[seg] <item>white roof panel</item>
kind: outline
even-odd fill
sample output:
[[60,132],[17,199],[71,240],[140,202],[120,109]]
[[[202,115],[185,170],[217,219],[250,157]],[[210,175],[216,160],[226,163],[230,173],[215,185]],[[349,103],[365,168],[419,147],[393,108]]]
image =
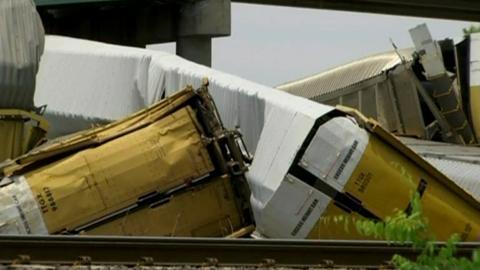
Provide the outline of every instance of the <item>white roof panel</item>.
[[418,154],[424,158],[440,171],[457,183],[461,187],[480,201],[480,147],[464,146],[452,144],[428,141],[410,138],[400,138],[402,142],[411,148]]

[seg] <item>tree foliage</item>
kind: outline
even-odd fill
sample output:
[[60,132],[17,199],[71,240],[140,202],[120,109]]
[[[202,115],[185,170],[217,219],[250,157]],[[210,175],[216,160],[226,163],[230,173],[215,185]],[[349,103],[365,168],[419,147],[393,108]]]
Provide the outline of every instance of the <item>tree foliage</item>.
[[463,33],[465,37],[468,36],[473,33],[477,33],[480,32],[480,25],[470,25],[469,27],[465,28],[463,28]]
[[399,210],[395,211],[393,216],[385,218],[385,221],[376,221],[365,219],[357,219],[347,216],[336,216],[332,218],[323,218],[324,223],[333,222],[337,224],[343,223],[345,230],[348,230],[350,222],[354,223],[355,227],[359,234],[366,236],[389,241],[393,244],[402,245],[410,245],[419,251],[419,256],[414,260],[410,260],[398,254],[394,255],[391,260],[393,264],[397,269],[404,270],[417,270],[430,269],[441,270],[445,269],[467,270],[480,269],[480,250],[476,250],[473,254],[471,259],[455,257],[456,247],[460,240],[459,235],[452,235],[445,245],[440,247],[436,246],[435,241],[435,237],[429,232],[428,221],[423,215],[420,197],[418,193],[414,193],[411,199],[411,212],[407,213]]

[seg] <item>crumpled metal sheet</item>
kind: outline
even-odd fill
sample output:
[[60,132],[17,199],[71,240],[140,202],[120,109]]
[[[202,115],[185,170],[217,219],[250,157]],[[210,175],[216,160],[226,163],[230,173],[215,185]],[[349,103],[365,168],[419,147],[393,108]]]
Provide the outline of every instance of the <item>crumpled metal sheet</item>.
[[412,138],[400,137],[401,141],[416,152],[440,171],[453,180],[458,185],[474,196],[478,200],[480,200],[480,185],[479,181],[480,169],[480,148],[444,143],[422,140]]
[[[194,95],[193,89],[188,88],[167,99],[120,121],[104,126],[88,130],[35,149],[11,163],[13,176],[1,179],[7,184],[0,189],[0,205],[5,206],[0,211],[0,234],[51,234],[74,230],[123,209],[129,209],[145,196],[150,196],[155,193],[162,194],[168,192],[202,177],[215,170],[199,130],[193,109],[187,103]],[[43,162],[46,166],[39,165]]]
[[209,79],[209,90],[215,101],[225,127],[232,129],[239,127],[249,151],[254,153],[264,125],[270,113],[279,111],[288,115],[307,114],[313,110],[328,111],[332,108],[265,86],[219,71],[197,64],[165,52],[120,46],[85,40],[56,36],[46,36],[46,51],[42,58],[35,97],[36,105],[48,104],[44,117],[50,122],[49,137],[53,138],[82,130],[87,126],[111,121],[124,117],[182,89],[186,85],[200,86],[204,77]]
[[35,6],[32,0],[0,0],[0,108],[15,108],[19,109],[30,110],[34,108],[34,103],[35,81],[40,59],[44,49],[44,30]]

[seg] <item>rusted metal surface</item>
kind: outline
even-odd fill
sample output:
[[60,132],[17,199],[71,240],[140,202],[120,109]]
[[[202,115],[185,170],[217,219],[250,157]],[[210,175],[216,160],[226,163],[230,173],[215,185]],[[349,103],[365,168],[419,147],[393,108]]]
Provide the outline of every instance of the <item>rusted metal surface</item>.
[[[170,266],[174,265],[189,266],[203,266],[207,265],[223,267],[234,266],[264,266],[268,265],[278,267],[319,267],[327,263],[339,267],[378,267],[386,264],[395,253],[412,258],[419,253],[408,246],[397,246],[381,241],[348,241],[276,240],[200,238],[188,238],[86,237],[57,236],[53,237],[25,236],[0,236],[0,262],[4,265],[9,265],[20,260],[20,264],[61,265],[134,265]],[[458,246],[457,256],[470,257],[474,249],[480,247],[480,243],[463,243]]]
[[[114,265],[64,265],[60,266],[44,265],[22,265],[0,266],[0,270],[253,270],[257,269],[294,270],[305,270],[305,267],[284,267],[266,266],[259,264],[261,265],[248,267],[240,266],[237,267],[233,266],[223,267],[204,265],[206,266],[136,266]],[[309,267],[308,270],[324,270],[331,269],[334,267],[327,264],[325,266]],[[339,268],[335,267],[336,270],[363,269],[367,268],[348,267],[350,268]]]

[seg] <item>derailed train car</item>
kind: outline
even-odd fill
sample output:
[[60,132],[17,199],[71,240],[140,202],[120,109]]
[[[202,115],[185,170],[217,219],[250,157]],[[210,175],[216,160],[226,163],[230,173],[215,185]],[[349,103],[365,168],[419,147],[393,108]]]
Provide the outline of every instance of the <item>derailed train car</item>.
[[[421,196],[424,214],[429,221],[431,231],[440,240],[447,240],[453,232],[460,234],[462,239],[472,241],[480,239],[480,205],[478,201],[416,154],[373,120],[365,118],[357,112],[350,109],[328,111],[312,110],[309,114],[285,116],[279,110],[272,113],[261,139],[249,176],[252,193],[251,201],[258,235],[270,238],[303,238],[348,239],[361,237],[346,231],[337,224],[321,222],[322,217],[331,217],[341,215],[380,220],[392,215],[396,209],[408,211],[413,192],[418,192]],[[288,119],[289,128],[280,128],[278,123]]]
[[451,39],[434,41],[426,25],[422,24],[410,30],[410,34],[415,45],[415,49],[402,49],[370,56],[312,76],[279,85],[279,89],[323,103],[331,105],[341,105],[356,108],[364,114],[377,120],[388,130],[397,135],[467,145],[475,145],[479,137],[476,130],[478,99],[476,94],[477,76],[478,33],[465,38],[462,42],[456,43]]
[[0,197],[3,207],[0,212],[1,234],[65,234],[187,236],[227,236],[255,223],[257,235],[270,238],[301,238],[348,239],[361,237],[344,231],[343,226],[320,223],[322,217],[345,215],[382,220],[398,209],[408,210],[412,192],[419,192],[432,232],[441,240],[447,239],[452,233],[460,233],[463,240],[477,240],[480,232],[480,203],[413,152],[375,122],[348,108],[338,110],[325,106],[314,106],[296,113],[287,112],[280,107],[273,108],[265,124],[251,169],[247,174],[248,188],[244,176],[246,169],[245,161],[249,160],[238,133],[224,129],[211,98],[204,87],[196,92],[188,88],[151,107],[120,121],[55,140],[1,166],[4,177],[1,182]]
[[[426,216],[430,221],[432,231],[442,240],[454,233],[461,233],[464,240],[477,240],[480,229],[480,207],[477,201],[372,121],[351,110],[337,110],[229,76],[223,76],[207,69],[201,69],[182,60],[161,56],[162,63],[152,71],[170,77],[161,84],[160,78],[155,85],[178,85],[188,80],[198,80],[197,73],[210,74],[217,85],[217,97],[224,97],[223,110],[229,109],[232,100],[249,106],[235,112],[243,116],[230,117],[230,127],[235,119],[243,119],[247,127],[260,127],[261,135],[257,139],[258,129],[247,139],[255,147],[255,158],[245,181],[246,161],[251,161],[238,133],[224,128],[211,97],[206,93],[206,85],[197,91],[187,88],[150,107],[122,120],[57,139],[1,165],[2,176],[0,192],[0,234],[99,234],[193,236],[226,236],[255,223],[258,234],[272,238],[353,238],[338,226],[319,223],[321,217],[341,214],[381,220],[400,208],[408,211],[411,194],[416,191],[421,194]],[[71,59],[64,51],[59,58],[70,66]],[[125,48],[119,46],[109,57],[115,58],[115,53],[124,52]],[[97,48],[105,45],[95,43],[92,47]],[[94,84],[95,80],[81,78]],[[250,218],[251,209],[255,220]],[[90,54],[88,45],[85,54]]]
[[1,182],[0,199],[2,206],[0,210],[0,234],[75,234],[160,235],[183,236],[226,236],[252,223],[247,201],[248,189],[243,175],[246,169],[242,148],[238,142],[240,138],[238,132],[225,130],[219,119],[213,103],[205,86],[198,91],[188,88],[157,104],[120,121],[58,139],[36,149],[2,166],[4,177]]

